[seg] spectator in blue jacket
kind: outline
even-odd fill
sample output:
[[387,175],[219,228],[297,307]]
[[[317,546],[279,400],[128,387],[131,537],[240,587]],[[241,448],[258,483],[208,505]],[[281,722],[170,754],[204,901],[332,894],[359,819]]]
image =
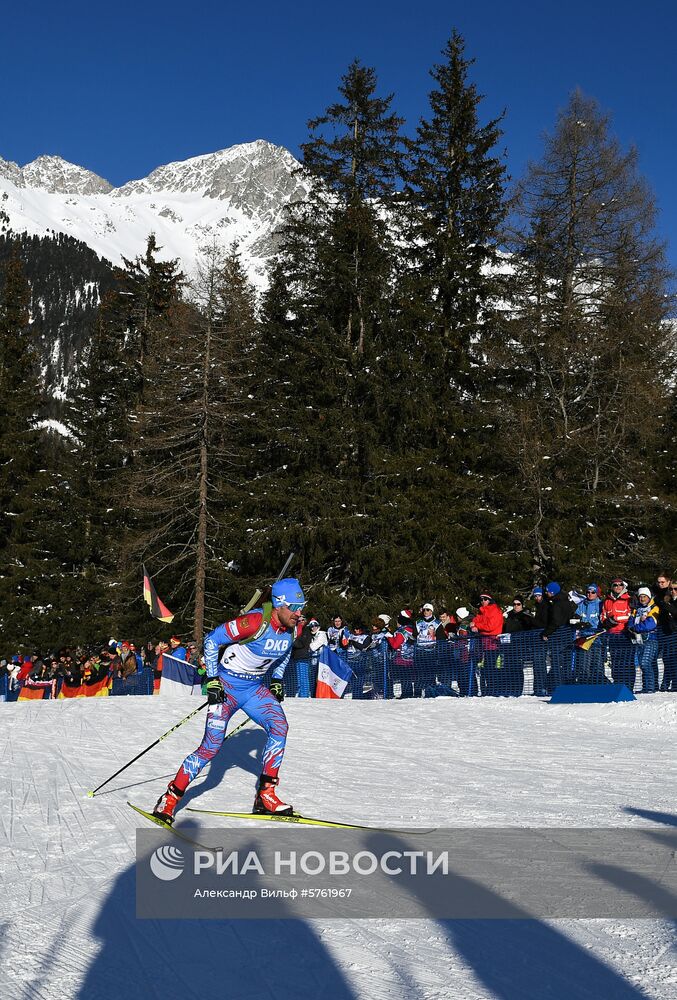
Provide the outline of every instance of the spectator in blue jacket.
[[187,651],[180,638],[176,636],[172,636],[169,641],[170,645],[170,649],[169,654],[176,659],[184,662],[188,662]]
[[[604,670],[604,662],[606,647],[603,635],[599,635],[588,649],[576,648],[576,680],[580,683],[604,683],[605,679]],[[588,638],[603,631],[600,622],[602,607],[601,591],[597,583],[589,583],[586,588],[585,597],[577,604],[575,616],[580,622],[578,629],[579,637]]]
[[656,689],[656,666],[658,647],[657,622],[659,610],[648,587],[640,587],[637,592],[638,607],[632,610],[626,628],[635,647],[636,661],[642,672],[643,681],[642,692],[647,693],[653,693]]

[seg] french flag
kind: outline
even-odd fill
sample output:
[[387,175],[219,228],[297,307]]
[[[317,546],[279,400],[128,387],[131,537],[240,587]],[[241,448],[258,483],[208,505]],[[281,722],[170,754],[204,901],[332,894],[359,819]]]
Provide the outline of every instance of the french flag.
[[343,695],[353,672],[345,660],[327,646],[323,646],[320,652],[319,658],[318,673],[315,697],[320,698],[340,699]]
[[159,692],[161,696],[179,697],[195,693],[200,694],[201,689],[199,685],[195,685],[195,670],[193,665],[168,653],[164,652],[162,674]]

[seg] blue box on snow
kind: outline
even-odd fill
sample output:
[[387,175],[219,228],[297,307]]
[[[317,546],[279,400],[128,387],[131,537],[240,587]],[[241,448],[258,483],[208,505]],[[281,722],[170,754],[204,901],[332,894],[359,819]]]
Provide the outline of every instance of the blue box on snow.
[[636,697],[624,683],[612,683],[610,684],[582,684],[560,685],[555,688],[549,704],[605,703],[635,701]]

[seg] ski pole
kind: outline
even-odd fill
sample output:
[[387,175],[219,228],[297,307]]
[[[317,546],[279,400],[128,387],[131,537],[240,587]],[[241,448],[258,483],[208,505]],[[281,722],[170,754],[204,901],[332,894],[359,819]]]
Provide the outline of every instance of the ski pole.
[[[225,737],[224,742],[236,734],[252,720],[247,718],[230,732]],[[101,794],[109,794],[115,791],[121,790],[119,786],[106,792],[102,792]],[[165,775],[160,778],[173,777],[175,772],[173,771]],[[146,783],[146,781],[154,781],[159,779],[156,777],[154,778],[147,779],[143,782],[137,783],[135,784],[141,784]],[[130,786],[122,786],[122,788],[135,787],[134,784]],[[99,786],[99,789],[95,790],[97,794],[103,786]],[[95,793],[88,793],[88,797],[92,797]],[[108,781],[112,780],[113,775]],[[107,785],[107,782],[103,783]]]
[[94,797],[98,791],[149,751],[165,739],[172,733],[185,723],[191,719],[199,712],[208,705],[208,701],[206,701],[162,735],[107,779],[95,789],[87,792],[87,797]]

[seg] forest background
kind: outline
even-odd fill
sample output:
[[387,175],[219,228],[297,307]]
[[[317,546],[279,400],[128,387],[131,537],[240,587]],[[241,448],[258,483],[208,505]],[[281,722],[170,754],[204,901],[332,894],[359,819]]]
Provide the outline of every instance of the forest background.
[[[675,566],[675,364],[674,281],[658,231],[654,198],[638,169],[637,150],[622,149],[596,100],[576,91],[556,117],[540,158],[516,181],[507,177],[500,119],[485,119],[463,38],[454,31],[431,72],[431,91],[414,136],[405,138],[393,95],[381,94],[375,69],[353,61],[340,80],[336,102],[309,123],[301,167],[312,196],[289,207],[265,293],[257,299],[234,246],[206,245],[196,275],[182,275],[178,261],[165,261],[152,233],[140,255],[115,270],[74,239],[29,237],[2,227],[0,286],[0,619],[7,648],[51,648],[119,634],[142,640],[164,628],[152,626],[141,597],[142,562],[176,618],[171,630],[196,638],[242,606],[257,586],[274,577],[290,550],[313,612],[324,617],[338,609],[349,619],[432,599],[439,605],[472,604],[481,588],[503,599],[553,577],[572,587],[619,574],[642,583]],[[67,276],[87,277],[93,294],[77,335],[88,345],[64,405],[70,437],[49,433],[41,419],[49,409],[38,361],[34,300],[64,286]]]

